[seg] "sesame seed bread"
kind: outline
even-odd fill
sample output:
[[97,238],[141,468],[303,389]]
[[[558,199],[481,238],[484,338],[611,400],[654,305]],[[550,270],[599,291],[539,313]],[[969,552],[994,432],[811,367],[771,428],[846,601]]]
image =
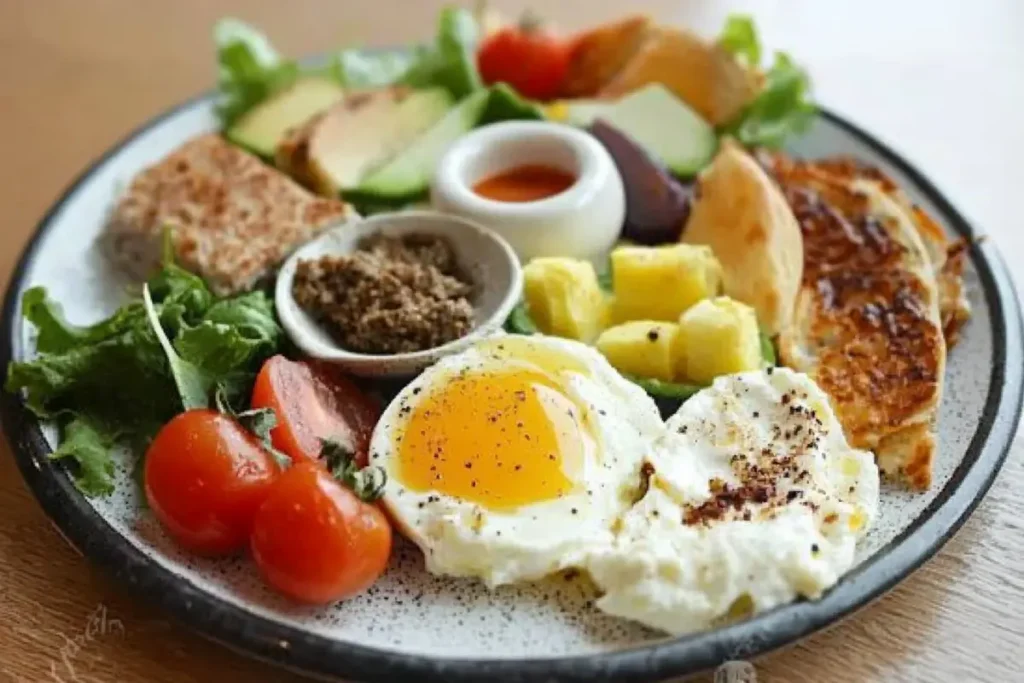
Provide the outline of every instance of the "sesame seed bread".
[[111,259],[137,277],[145,277],[159,264],[165,228],[171,232],[174,255],[179,264],[204,278],[214,293],[223,296],[249,290],[268,277],[290,252],[327,228],[355,217],[355,211],[341,200],[315,196],[277,170],[215,134],[206,134],[190,140],[158,163],[138,173],[116,205],[101,241]]

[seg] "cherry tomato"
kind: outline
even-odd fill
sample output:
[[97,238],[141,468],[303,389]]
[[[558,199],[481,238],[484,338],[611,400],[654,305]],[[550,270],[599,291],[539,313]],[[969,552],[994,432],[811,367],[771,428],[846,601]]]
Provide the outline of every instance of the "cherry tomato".
[[535,22],[525,20],[517,27],[507,27],[498,31],[486,39],[480,47],[477,54],[478,69],[485,83],[507,82],[525,97],[541,100],[550,100],[559,96],[569,69],[571,47],[566,41],[546,31]]
[[280,473],[279,465],[256,438],[230,417],[210,409],[195,409],[178,415],[161,428],[147,450],[144,469],[144,488],[150,508],[171,535],[183,546],[195,552],[208,555],[228,554],[243,548],[249,536],[256,511],[266,498]]
[[253,408],[271,408],[276,416],[279,424],[270,432],[274,447],[296,461],[318,459],[321,448],[321,439],[329,439],[340,443],[356,454],[356,460],[359,465],[366,465],[370,435],[380,415],[379,406],[334,366],[313,361],[292,361],[279,355],[267,360],[262,367],[255,383],[251,402]]
[[266,583],[299,602],[315,604],[327,603],[359,593],[369,587],[384,571],[391,550],[392,532],[385,516],[377,506],[360,500],[355,493],[341,484],[319,463],[300,461],[285,471],[256,515],[251,538],[252,555]]

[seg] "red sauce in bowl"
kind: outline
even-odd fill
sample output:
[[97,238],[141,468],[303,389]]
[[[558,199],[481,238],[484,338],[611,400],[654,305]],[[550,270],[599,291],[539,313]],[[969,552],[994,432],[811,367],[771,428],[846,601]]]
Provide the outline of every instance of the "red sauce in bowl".
[[542,200],[559,194],[570,188],[576,181],[575,176],[559,169],[541,165],[523,165],[502,172],[484,179],[473,186],[473,191],[484,198],[504,202],[528,202]]

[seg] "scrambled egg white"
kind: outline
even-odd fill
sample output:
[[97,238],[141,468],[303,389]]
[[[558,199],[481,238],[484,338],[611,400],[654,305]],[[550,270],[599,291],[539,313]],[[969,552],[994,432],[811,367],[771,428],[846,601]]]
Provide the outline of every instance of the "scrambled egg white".
[[849,448],[824,393],[806,376],[783,368],[724,377],[686,402],[666,424],[644,391],[620,376],[594,348],[556,338],[503,336],[488,340],[431,368],[402,391],[385,412],[370,443],[371,460],[389,472],[384,503],[399,528],[422,549],[431,573],[476,577],[491,585],[531,580],[568,567],[587,570],[602,592],[598,608],[673,633],[692,631],[804,597],[816,598],[853,565],[855,544],[877,513],[878,472],[870,453]]

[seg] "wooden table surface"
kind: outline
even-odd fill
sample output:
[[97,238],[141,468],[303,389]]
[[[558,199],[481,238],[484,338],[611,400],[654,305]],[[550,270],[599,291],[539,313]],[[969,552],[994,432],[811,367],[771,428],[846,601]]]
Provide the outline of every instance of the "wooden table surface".
[[[178,0],[166,3],[121,0],[4,0],[0,5],[0,136],[7,161],[0,166],[0,278],[5,282],[38,218],[76,174],[130,129],[169,106],[211,86],[215,77],[209,29],[218,17],[231,13],[263,27],[284,52],[298,55],[350,44],[387,45],[422,39],[432,31],[438,0],[244,2],[240,0]],[[754,12],[769,45],[784,45],[811,68],[820,101],[861,122],[925,169],[973,222],[1001,246],[1020,283],[1024,277],[1024,245],[1019,210],[1024,152],[1024,4],[1014,0],[977,2],[732,2],[653,0],[627,5],[645,8],[664,20],[714,31],[730,8]],[[759,682],[899,681],[1024,681],[1018,653],[1024,648],[1024,495],[1024,447],[1018,439],[1005,469],[971,520],[937,557],[882,600],[842,624],[756,662]],[[296,677],[253,662],[199,638],[106,578],[62,541],[23,485],[4,441],[0,469],[0,682],[13,681],[219,681],[299,681]],[[618,15],[628,3],[611,0],[576,0],[533,4],[566,29]],[[525,2],[494,2],[516,15]]]

